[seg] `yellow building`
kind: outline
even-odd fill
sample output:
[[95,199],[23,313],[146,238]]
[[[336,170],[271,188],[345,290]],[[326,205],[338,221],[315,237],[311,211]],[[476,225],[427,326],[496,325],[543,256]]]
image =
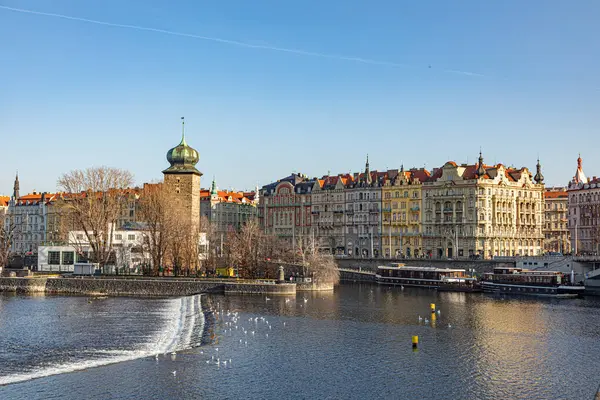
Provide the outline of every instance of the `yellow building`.
[[421,201],[421,190],[422,184],[430,175],[428,171],[423,169],[412,169],[406,172],[402,167],[401,170],[391,170],[387,172],[386,180],[382,188],[382,251],[385,257],[420,257],[422,253]]

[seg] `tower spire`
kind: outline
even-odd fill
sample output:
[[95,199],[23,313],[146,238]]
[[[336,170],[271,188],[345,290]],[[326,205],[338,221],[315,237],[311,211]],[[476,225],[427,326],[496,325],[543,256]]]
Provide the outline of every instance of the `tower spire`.
[[182,129],[182,134],[181,145],[187,145],[185,139],[185,121],[183,116],[181,117]]
[[541,170],[541,166],[539,158],[539,156],[537,161],[536,168],[536,174],[534,177],[535,182],[538,184],[542,184],[544,180],[544,176],[542,174]]
[[370,176],[369,158],[367,153],[367,155],[365,169],[365,180],[367,184],[371,184],[372,183],[371,174]]
[[213,195],[217,195],[217,189],[216,185],[215,176],[213,175],[212,185],[211,186],[211,190],[210,194]]
[[483,176],[486,174],[486,171],[483,164],[483,158],[481,148],[480,149],[478,162],[478,166],[477,173],[478,177],[482,177]]
[[13,196],[16,201],[20,196],[19,192],[20,190],[20,185],[18,175],[18,170],[17,170],[15,179],[14,183],[13,192]]

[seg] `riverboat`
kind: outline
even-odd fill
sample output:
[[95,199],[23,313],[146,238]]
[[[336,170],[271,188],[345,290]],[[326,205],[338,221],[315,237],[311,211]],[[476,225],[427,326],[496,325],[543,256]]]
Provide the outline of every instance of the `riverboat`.
[[573,285],[569,283],[564,274],[558,271],[545,271],[529,270],[520,268],[496,267],[492,272],[484,273],[481,284],[484,292],[491,293],[517,295],[527,295],[544,296],[566,298],[578,297],[583,295],[585,287]]
[[440,283],[437,288],[438,291],[466,292],[481,292],[482,290],[480,283],[477,278],[469,277],[459,278],[447,277],[443,277]]
[[446,290],[458,289],[455,291],[466,291],[466,285],[472,285],[473,278],[468,277],[464,269],[437,268],[433,267],[415,267],[397,263],[390,266],[379,266],[375,278],[376,282],[380,284],[390,285],[413,286],[437,289],[442,286]]

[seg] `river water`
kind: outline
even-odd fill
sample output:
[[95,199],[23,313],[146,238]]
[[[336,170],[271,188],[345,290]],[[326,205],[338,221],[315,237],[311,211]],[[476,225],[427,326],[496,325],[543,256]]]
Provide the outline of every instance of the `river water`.
[[[294,297],[236,296],[195,296],[173,299],[110,298],[90,300],[84,297],[32,296],[0,295],[0,399],[192,399],[196,398],[259,399],[365,399],[376,398],[403,399],[592,399],[600,382],[600,298],[565,300],[491,297],[483,294],[443,293],[425,289],[404,289],[345,283],[331,293],[301,293]],[[435,303],[440,312],[432,322],[429,303]],[[420,340],[418,351],[411,348],[411,335],[418,335]]]

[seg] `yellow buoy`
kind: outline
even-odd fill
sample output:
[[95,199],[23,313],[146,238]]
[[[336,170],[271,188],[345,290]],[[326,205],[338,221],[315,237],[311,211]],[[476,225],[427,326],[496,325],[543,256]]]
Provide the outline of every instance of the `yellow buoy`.
[[435,312],[436,307],[434,303],[431,303],[430,306],[432,314],[434,312]]
[[412,336],[412,345],[413,349],[416,349],[418,346],[419,339],[418,336]]

